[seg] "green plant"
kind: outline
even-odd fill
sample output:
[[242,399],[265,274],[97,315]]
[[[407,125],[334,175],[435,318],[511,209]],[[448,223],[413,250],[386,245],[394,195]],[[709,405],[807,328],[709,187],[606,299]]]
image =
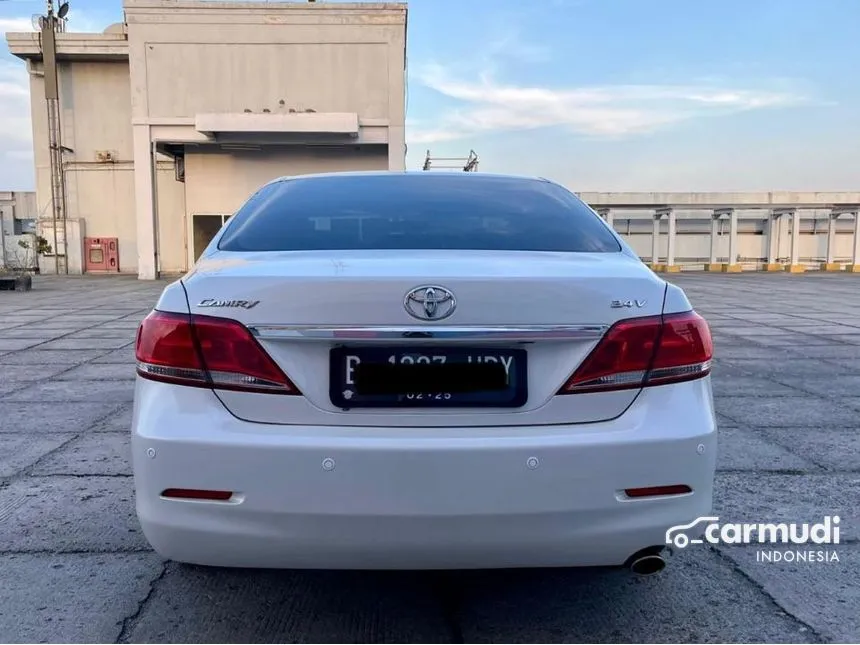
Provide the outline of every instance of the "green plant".
[[41,236],[37,236],[37,254],[40,255],[50,254],[52,251],[52,247],[45,238]]

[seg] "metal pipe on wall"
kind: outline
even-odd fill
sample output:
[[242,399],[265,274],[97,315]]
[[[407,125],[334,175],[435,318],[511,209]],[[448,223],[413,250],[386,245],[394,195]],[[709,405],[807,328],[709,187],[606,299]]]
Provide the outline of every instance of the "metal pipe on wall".
[[64,249],[64,273],[68,273],[68,261],[65,219],[66,215],[64,174],[62,164],[62,148],[56,48],[56,33],[59,21],[53,12],[52,2],[48,2],[47,14],[41,18],[41,43],[47,116],[52,202],[52,230],[55,273],[60,274],[59,262],[58,227],[62,222]]

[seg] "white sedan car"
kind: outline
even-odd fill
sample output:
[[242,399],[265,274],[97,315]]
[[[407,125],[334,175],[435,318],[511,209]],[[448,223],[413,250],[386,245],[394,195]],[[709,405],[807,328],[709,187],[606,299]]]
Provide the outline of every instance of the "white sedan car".
[[572,193],[548,180],[470,173],[377,173],[312,175],[275,180],[256,192],[224,226],[189,273],[167,287],[139,329],[132,447],[137,511],[144,534],[158,553],[179,562],[236,567],[363,569],[409,569],[627,565],[644,574],[662,569],[666,529],[711,513],[717,434],[709,376],[713,347],[708,327],[681,290],[652,273],[610,227]]

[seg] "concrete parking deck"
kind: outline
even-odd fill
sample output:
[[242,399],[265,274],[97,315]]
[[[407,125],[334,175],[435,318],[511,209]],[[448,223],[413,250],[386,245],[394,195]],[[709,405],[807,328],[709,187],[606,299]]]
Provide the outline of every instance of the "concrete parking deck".
[[860,334],[860,279],[855,275],[683,274],[673,276],[712,325],[717,350],[713,380],[720,425],[720,451],[716,511],[723,522],[816,522],[826,515],[840,515],[842,544],[835,547],[840,562],[757,563],[758,546],[692,546],[670,554],[668,568],[659,576],[641,579],[622,571],[524,571],[403,573],[223,571],[165,563],[150,550],[136,523],[129,458],[129,428],[133,387],[133,338],[138,324],[165,285],[128,278],[37,278],[32,293],[0,292],[0,641],[140,642],[343,642],[366,641],[409,642],[686,642],[860,642]]

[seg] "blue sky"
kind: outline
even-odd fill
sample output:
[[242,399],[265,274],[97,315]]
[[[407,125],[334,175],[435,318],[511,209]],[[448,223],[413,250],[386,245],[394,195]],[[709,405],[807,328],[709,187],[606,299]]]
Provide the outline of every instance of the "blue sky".
[[[428,147],[434,156],[466,156],[472,148],[479,154],[482,171],[533,174],[550,177],[578,190],[848,190],[858,187],[860,120],[858,81],[860,4],[857,0],[456,0],[413,0],[409,5],[408,167],[419,168]],[[32,188],[23,67],[6,53],[0,54],[0,188]],[[79,31],[98,30],[122,17],[119,0],[73,0],[69,26]],[[22,29],[44,5],[43,0],[0,0],[0,31]]]

